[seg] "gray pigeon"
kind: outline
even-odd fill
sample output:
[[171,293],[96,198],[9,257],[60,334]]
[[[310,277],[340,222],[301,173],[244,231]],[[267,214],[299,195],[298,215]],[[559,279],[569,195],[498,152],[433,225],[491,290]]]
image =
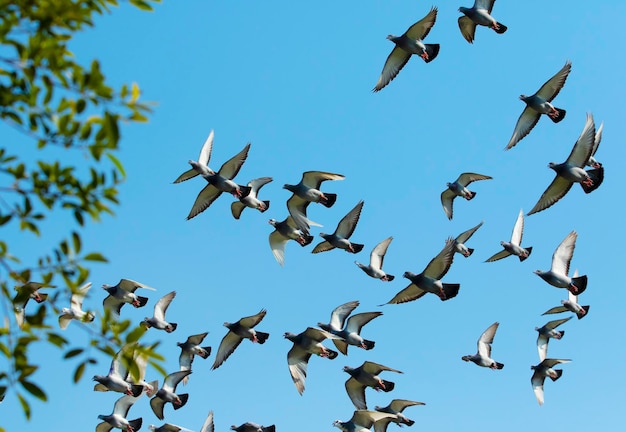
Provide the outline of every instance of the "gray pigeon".
[[387,39],[393,42],[395,46],[386,61],[378,81],[372,91],[377,92],[381,90],[393,80],[414,54],[420,56],[427,64],[436,58],[439,52],[440,44],[427,44],[423,43],[423,39],[428,35],[435,23],[438,11],[437,7],[432,7],[427,15],[407,29],[405,33],[400,36],[388,35]]
[[535,327],[535,329],[538,333],[537,346],[539,357],[541,361],[545,360],[547,356],[548,344],[550,338],[560,339],[565,335],[565,331],[556,330],[557,327],[566,322],[570,320],[573,317],[569,317],[564,319],[554,320],[547,323],[541,327]]
[[[192,167],[179,176],[173,183],[175,184],[183,182],[202,174],[208,174],[212,175],[216,172],[207,166],[211,156],[214,139],[214,131],[211,130],[201,149],[197,162],[190,160],[189,163]],[[194,164],[190,163],[194,162]]]
[[187,376],[193,372],[190,370],[186,370],[184,371],[179,371],[169,374],[165,379],[162,387],[158,390],[156,394],[150,401],[150,405],[154,413],[158,419],[163,420],[164,418],[164,407],[166,403],[170,402],[175,410],[177,410],[185,405],[188,399],[188,394],[177,394],[175,393],[177,385]]
[[346,381],[345,386],[347,392],[356,409],[361,409],[366,410],[367,408],[365,397],[365,388],[370,387],[378,391],[390,392],[395,388],[395,383],[380,378],[379,374],[384,371],[389,371],[399,373],[403,372],[374,362],[365,361],[362,365],[356,368],[346,366],[342,369],[349,374],[350,378]]
[[253,328],[263,320],[267,312],[264,308],[260,312],[252,316],[245,317],[233,323],[225,322],[224,326],[229,329],[228,333],[224,336],[221,342],[215,359],[211,369],[217,369],[234,351],[244,339],[248,339],[254,343],[264,344],[269,337],[269,333],[257,331]]
[[528,215],[547,209],[564,197],[571,188],[574,183],[579,183],[585,193],[589,193],[596,189],[602,181],[603,177],[604,168],[600,167],[596,169],[586,170],[583,168],[589,159],[593,148],[595,128],[592,114],[587,114],[587,119],[583,130],[566,161],[559,164],[550,161],[548,166],[555,171],[556,175],[554,179],[542,195],[539,200]]
[[308,233],[308,229],[303,231],[302,229],[298,228],[294,220],[290,215],[284,221],[279,222],[274,219],[271,219],[267,222],[276,229],[269,235],[269,241],[272,252],[277,262],[282,266],[284,266],[285,255],[285,246],[289,240],[294,240],[303,247],[308,245],[313,241],[313,237]]
[[239,426],[233,425],[231,426],[231,430],[238,432],[275,432],[275,425],[265,426],[260,425],[252,422],[246,422]]
[[139,282],[128,279],[122,279],[114,286],[103,283],[102,288],[110,294],[103,300],[103,307],[109,310],[114,317],[118,318],[122,307],[125,303],[131,304],[136,308],[142,307],[146,305],[149,298],[135,295],[135,291],[139,288],[155,291],[155,289]]
[[[204,359],[208,358],[211,352],[211,346],[202,347],[200,345],[208,334],[206,331],[205,333],[189,336],[184,343],[176,343],[182,349],[179,358],[179,362],[180,370],[183,371],[190,370],[193,361],[196,355],[197,355]],[[183,384],[186,385],[189,376],[183,378]]]
[[382,269],[384,259],[389,245],[393,238],[394,237],[389,237],[375,246],[370,255],[370,262],[368,266],[355,261],[355,264],[368,275],[373,278],[379,279],[383,281],[392,281],[395,277],[395,276],[385,273]]
[[171,302],[176,295],[176,291],[172,291],[164,296],[155,304],[153,317],[146,317],[141,323],[147,328],[153,327],[156,329],[165,331],[168,333],[175,331],[177,327],[177,323],[171,323],[165,320],[165,314]]
[[448,300],[456,296],[460,288],[460,284],[454,284],[442,283],[440,279],[447,273],[453,261],[455,250],[455,242],[452,238],[448,238],[444,247],[436,257],[432,259],[422,273],[416,274],[406,271],[403,276],[411,281],[411,284],[394,296],[387,304],[397,304],[417,300],[429,292],[435,294],[443,301]]
[[200,431],[201,432],[214,432],[214,415],[213,411],[210,411]]
[[239,219],[243,210],[247,207],[259,210],[262,213],[269,209],[270,201],[262,201],[258,199],[258,192],[263,186],[273,180],[271,177],[262,177],[250,181],[247,185],[250,189],[249,195],[240,198],[231,204],[231,211],[234,218]]
[[98,419],[103,420],[104,421],[96,426],[96,432],[108,432],[115,428],[121,429],[126,432],[136,432],[142,427],[142,417],[130,421],[126,419],[126,417],[130,408],[138,398],[130,395],[125,395],[117,400],[114,405],[113,413],[109,415],[98,415]]
[[360,410],[356,410],[349,421],[344,422],[337,420],[333,422],[333,426],[338,428],[344,432],[369,432],[373,425],[376,428],[377,422],[386,419],[394,419],[397,417],[393,414],[378,411]]
[[161,426],[157,427],[154,425],[149,425],[149,429],[154,432],[174,432],[187,431],[192,432],[191,430],[186,428],[168,423],[166,423]]
[[[561,313],[569,311],[575,313],[579,320],[587,315],[590,307],[589,305],[581,306],[578,302],[578,296],[568,291],[568,299],[561,301],[562,306],[553,307],[541,315]],[[578,277],[578,272],[576,269],[573,276],[574,278]]]
[[118,392],[137,397],[141,395],[144,389],[143,385],[133,383],[128,381],[129,372],[125,363],[129,363],[133,361],[132,351],[126,348],[122,348],[113,358],[107,375],[94,375],[93,380],[97,382],[94,387],[94,391],[111,391]]
[[473,248],[468,248],[464,243],[468,241],[477,230],[482,226],[483,222],[481,221],[478,225],[462,233],[456,237],[455,242],[455,252],[459,253],[465,257],[470,257],[474,250]]
[[90,281],[82,286],[75,292],[72,293],[70,300],[70,308],[62,308],[60,316],[58,318],[60,328],[65,330],[72,320],[76,320],[84,322],[92,322],[95,318],[95,314],[92,312],[86,312],[82,310],[82,306],[83,300],[92,284]]
[[495,322],[482,333],[477,343],[477,353],[473,355],[467,355],[462,357],[462,360],[468,362],[470,361],[479,366],[491,368],[493,370],[504,368],[504,364],[497,362],[491,358],[491,345],[493,342],[499,323]]
[[458,19],[458,25],[463,36],[469,43],[473,43],[475,36],[476,25],[488,27],[492,29],[499,34],[506,32],[507,28],[506,26],[500,23],[494,18],[491,15],[492,10],[495,0],[475,0],[474,4],[472,8],[460,7],[459,11],[465,15]]
[[528,258],[532,251],[532,247],[527,247],[525,248],[521,247],[524,225],[523,211],[520,210],[513,229],[510,242],[501,241],[500,243],[504,250],[498,252],[486,260],[486,262],[493,262],[502,259],[511,255],[517,256],[521,262]]
[[543,405],[544,401],[544,391],[543,387],[546,376],[548,377],[553,381],[558,380],[561,376],[563,371],[559,369],[552,369],[555,365],[569,362],[572,360],[564,359],[547,359],[542,360],[537,366],[531,366],[531,368],[534,372],[531,378],[531,384],[539,405]]
[[391,421],[401,426],[402,425],[412,426],[415,422],[407,417],[402,413],[405,408],[412,406],[420,405],[421,406],[426,404],[422,402],[400,399],[393,399],[386,407],[375,406],[375,410],[381,412],[393,414],[397,417],[395,418],[392,417],[385,420],[392,422]]
[[333,234],[320,233],[320,236],[326,240],[316,245],[312,251],[312,253],[317,253],[331,250],[335,248],[339,248],[351,253],[355,254],[359,252],[363,249],[364,245],[351,242],[349,239],[353,233],[359,220],[364,203],[364,201],[359,201],[355,207],[347,214],[342,218]]
[[348,317],[359,304],[359,301],[350,301],[339,306],[332,311],[330,323],[326,324],[322,323],[318,323],[319,327],[337,336],[342,339],[333,339],[333,343],[342,354],[347,355],[348,345],[356,346],[368,350],[374,348],[375,342],[363,338],[360,334],[362,327],[378,316],[382,315],[382,312],[369,312],[361,313]]
[[556,74],[543,84],[539,90],[534,94],[530,96],[522,95],[518,98],[526,103],[526,108],[524,109],[517,122],[512,136],[505,149],[507,150],[512,148],[532,130],[539,121],[541,114],[545,114],[555,123],[559,123],[565,116],[567,112],[563,109],[554,107],[551,102],[558,94],[563,87],[568,76],[571,70],[571,62],[567,61],[563,67]]
[[48,298],[48,294],[39,292],[39,289],[46,288],[55,288],[42,283],[30,281],[21,286],[16,286],[15,289],[17,293],[12,302],[17,323],[20,328],[23,326],[25,315],[25,308],[29,300],[32,299],[38,303],[42,303]]
[[544,281],[553,286],[559,288],[565,288],[574,294],[581,294],[586,289],[587,283],[587,275],[573,277],[571,278],[567,276],[571,260],[574,252],[577,235],[576,231],[572,231],[560,244],[555,251],[552,257],[552,262],[551,269],[547,271],[536,270],[534,273],[541,277]]
[[467,200],[471,200],[475,197],[476,192],[468,190],[466,186],[475,181],[492,179],[492,177],[480,174],[466,172],[461,174],[453,183],[447,183],[447,189],[441,193],[441,202],[445,213],[449,220],[451,220],[453,216],[453,201],[457,196],[465,198]]

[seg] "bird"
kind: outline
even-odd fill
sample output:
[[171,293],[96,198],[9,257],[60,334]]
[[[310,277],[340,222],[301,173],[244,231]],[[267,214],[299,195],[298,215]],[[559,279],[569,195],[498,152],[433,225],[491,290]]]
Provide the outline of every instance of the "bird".
[[[214,130],[211,130],[201,149],[197,162],[190,160],[189,163],[192,167],[179,176],[173,183],[175,184],[183,182],[195,177],[203,173],[206,174],[215,174],[215,172],[207,166],[211,156],[214,139]],[[194,162],[195,166],[190,163]]]
[[493,370],[504,368],[504,364],[497,362],[491,358],[491,345],[493,342],[499,323],[495,322],[486,329],[481,335],[477,342],[477,353],[473,355],[467,355],[462,357],[462,360],[468,362],[470,361],[479,366],[487,367]]
[[232,425],[230,429],[239,432],[275,432],[275,425],[265,426],[260,425],[256,423],[251,422],[247,422],[238,426]]
[[492,9],[495,2],[495,0],[475,0],[473,7],[469,8],[463,7],[459,7],[459,12],[463,12],[464,16],[458,18],[458,24],[463,37],[470,43],[474,43],[476,26],[479,25],[491,28],[498,34],[502,34],[506,32],[508,28],[491,16]]
[[351,253],[355,254],[361,251],[365,245],[362,244],[354,243],[349,240],[354,231],[359,220],[364,203],[362,200],[357,203],[355,207],[342,218],[333,234],[320,233],[320,235],[325,241],[318,243],[312,251],[313,254],[331,250],[335,248],[339,248]]
[[385,282],[389,282],[393,280],[395,276],[388,274],[382,270],[383,262],[389,246],[394,237],[388,237],[375,246],[370,255],[370,261],[369,265],[365,265],[355,260],[355,264],[367,274],[371,277]]
[[447,273],[453,261],[455,250],[455,243],[452,238],[448,238],[443,249],[431,260],[422,273],[416,274],[406,271],[403,276],[411,281],[411,284],[401,291],[396,294],[387,304],[396,304],[403,303],[419,299],[428,292],[435,294],[443,301],[449,300],[457,295],[460,288],[460,284],[456,284],[442,283],[440,279]]
[[365,397],[365,388],[370,387],[378,391],[390,392],[395,388],[395,383],[380,378],[379,374],[384,371],[396,372],[402,374],[403,372],[384,365],[369,361],[365,361],[361,366],[354,368],[348,366],[344,366],[343,371],[348,373],[351,377],[345,382],[345,387],[348,394],[356,409],[366,410],[367,408]]
[[[202,347],[200,345],[208,334],[208,331],[200,334],[189,336],[185,342],[178,342],[177,345],[182,349],[179,358],[179,366],[181,371],[190,370],[193,361],[196,355],[197,355],[204,359],[208,358],[211,352],[211,346]],[[183,377],[183,384],[186,385],[189,376]]]
[[186,404],[188,399],[188,394],[177,394],[175,393],[177,385],[185,377],[193,372],[190,370],[171,372],[165,379],[162,387],[157,391],[155,395],[150,401],[150,405],[154,413],[160,421],[164,419],[164,414],[163,414],[165,403],[170,402],[175,410],[178,410]]
[[329,349],[322,345],[322,341],[328,338],[331,339],[337,338],[337,336],[323,330],[309,327],[300,334],[285,332],[284,337],[294,344],[287,354],[288,366],[293,381],[299,394],[302,395],[305,388],[305,381],[307,373],[307,368],[310,357],[314,354],[324,358],[334,359],[339,355],[336,351]]
[[299,229],[308,234],[309,226],[322,226],[317,223],[309,220],[306,215],[306,210],[310,202],[320,203],[328,208],[333,206],[337,198],[337,194],[319,191],[322,182],[330,180],[345,180],[345,175],[319,171],[308,171],[303,173],[301,181],[297,185],[288,184],[284,184],[283,188],[293,193],[287,202],[288,211]]
[[117,285],[102,284],[102,288],[109,294],[103,301],[104,310],[109,310],[114,317],[118,318],[122,307],[126,303],[132,304],[136,308],[142,307],[146,305],[149,298],[135,295],[135,291],[139,288],[155,291],[155,289],[142,283],[127,279],[121,279]]
[[526,106],[522,113],[518,119],[512,135],[505,149],[508,150],[515,146],[519,141],[529,134],[539,121],[541,114],[545,114],[555,123],[562,121],[566,114],[566,110],[554,107],[551,102],[559,93],[563,87],[568,76],[571,70],[571,62],[567,61],[563,67],[558,72],[542,85],[536,93],[530,96],[522,94],[519,99],[525,102]]
[[127,347],[124,347],[116,353],[111,362],[107,375],[94,375],[92,380],[98,382],[94,386],[94,391],[113,391],[136,397],[140,396],[144,390],[144,386],[140,384],[134,384],[128,381],[129,373],[127,365],[133,364],[133,351]]
[[447,189],[441,193],[441,202],[445,213],[449,220],[452,220],[453,214],[453,200],[458,196],[462,197],[469,201],[475,197],[476,193],[468,190],[466,186],[475,181],[492,179],[492,177],[485,175],[475,173],[465,172],[460,175],[453,183],[447,183]]
[[570,320],[573,317],[569,317],[564,319],[554,320],[547,323],[541,327],[535,327],[535,329],[538,333],[537,343],[537,347],[540,360],[542,361],[547,358],[548,343],[550,338],[560,339],[565,335],[565,331],[556,330],[557,327],[566,322]]
[[366,312],[353,315],[348,317],[352,312],[359,305],[359,301],[350,301],[337,307],[332,311],[330,323],[318,323],[319,327],[337,336],[342,339],[333,339],[333,343],[342,354],[347,355],[348,344],[368,350],[372,349],[375,345],[374,341],[364,339],[360,334],[362,327],[375,318],[382,315],[382,312]]
[[[589,305],[581,306],[578,302],[578,296],[568,291],[568,299],[561,301],[561,306],[554,307],[543,313],[542,315],[559,313],[569,311],[575,313],[579,320],[587,315],[590,307]],[[576,269],[572,277],[578,277],[578,272]]]
[[521,262],[527,259],[530,255],[532,251],[532,247],[522,247],[521,245],[524,227],[524,222],[523,211],[521,208],[513,228],[510,242],[501,241],[500,244],[504,249],[491,256],[484,262],[493,262],[502,259],[511,255],[517,256]]
[[154,432],[172,432],[187,431],[192,432],[191,430],[186,428],[168,423],[166,423],[157,428],[155,425],[149,425],[149,429]]
[[604,168],[600,167],[596,169],[586,170],[583,168],[590,157],[593,146],[595,130],[592,114],[587,114],[587,120],[583,130],[566,161],[559,164],[552,162],[549,163],[548,167],[554,170],[556,174],[554,179],[528,214],[529,215],[545,210],[553,205],[566,195],[574,183],[579,183],[585,193],[589,193],[596,189],[602,181]]
[[214,432],[214,415],[213,411],[210,411],[200,431],[201,432]]
[[170,333],[176,330],[178,323],[171,323],[165,320],[165,314],[170,304],[176,295],[176,291],[172,291],[158,300],[154,307],[154,313],[152,317],[146,317],[141,323],[147,328],[153,327],[159,330],[163,330]]
[[269,241],[272,252],[279,265],[284,266],[285,256],[285,249],[286,243],[290,240],[294,240],[303,247],[308,245],[313,241],[313,237],[308,233],[308,229],[304,231],[299,228],[298,227],[291,215],[283,221],[279,222],[274,219],[269,219],[268,223],[276,229],[269,235]]
[[360,410],[355,410],[350,420],[345,422],[339,420],[333,421],[333,426],[338,428],[344,432],[369,432],[372,426],[376,427],[377,422],[386,419],[394,419],[397,417],[393,414],[378,411]]
[[15,289],[17,293],[12,301],[17,324],[21,328],[23,325],[25,318],[25,308],[29,300],[32,299],[39,303],[46,301],[48,294],[39,292],[39,289],[46,288],[55,288],[42,283],[30,281],[25,284],[20,286],[16,286]]
[[269,209],[270,204],[269,200],[262,201],[258,199],[258,192],[264,185],[272,181],[272,177],[262,177],[250,181],[247,185],[250,189],[250,192],[244,197],[240,197],[238,201],[231,202],[231,212],[234,218],[239,220],[243,210],[247,207],[259,210],[262,213]]
[[[383,407],[379,406],[375,406],[375,410],[381,412],[393,414],[397,417],[395,418],[392,417],[385,419],[391,422],[394,422],[399,425],[404,425],[411,426],[416,422],[408,418],[402,413],[405,408],[412,406],[420,405],[425,405],[425,402],[420,402],[402,399],[393,399],[387,406]],[[379,421],[384,421],[384,419]]]
[[478,225],[465,231],[455,238],[455,252],[459,253],[467,258],[472,255],[474,249],[466,247],[464,243],[469,240],[472,236],[483,224],[482,220]]
[[530,367],[534,371],[531,379],[531,383],[535,395],[539,405],[543,405],[544,401],[544,391],[543,387],[546,376],[548,377],[553,381],[558,380],[562,375],[563,371],[560,369],[553,369],[554,365],[572,362],[568,359],[556,359],[546,358],[537,365]]
[[65,330],[69,324],[73,319],[85,322],[92,322],[95,318],[95,314],[92,312],[86,312],[82,310],[82,306],[83,300],[92,284],[91,282],[88,282],[72,293],[70,300],[70,308],[62,308],[61,313],[58,318],[60,328]]
[[436,21],[438,11],[437,7],[433,6],[427,15],[423,18],[409,27],[401,36],[388,35],[387,39],[393,42],[395,46],[387,58],[378,81],[372,91],[377,92],[381,90],[393,80],[414,54],[420,56],[427,64],[436,58],[440,49],[440,44],[426,44],[422,41],[429,33]]
[[[132,351],[132,361],[129,365],[133,366],[128,370],[126,381],[135,384],[141,385],[148,397],[152,397],[159,387],[158,380],[147,382],[145,378],[148,361],[148,355],[144,349],[139,349],[138,344],[130,344],[129,346]],[[154,349],[155,345],[146,347],[149,349]]]
[[130,408],[136,401],[138,397],[128,395],[124,395],[115,402],[112,415],[98,415],[98,419],[103,420],[104,421],[96,426],[96,432],[108,432],[115,428],[119,428],[126,432],[136,432],[141,428],[143,419],[140,417],[130,421],[126,419]]
[[594,143],[591,155],[589,159],[586,163],[586,166],[589,166],[593,168],[599,168],[603,165],[595,159],[595,153],[596,153],[602,138],[603,126],[602,122],[598,128],[597,127],[596,133],[594,139]]
[[577,238],[577,231],[572,231],[567,236],[559,245],[553,254],[552,259],[551,269],[548,271],[537,270],[533,272],[549,284],[558,288],[565,288],[572,293],[578,295],[585,291],[588,279],[586,275],[571,277],[567,276],[570,264],[574,251]]
[[264,344],[269,337],[269,333],[257,331],[253,328],[262,321],[266,315],[267,311],[264,309],[254,315],[242,318],[234,323],[225,322],[224,325],[229,330],[220,343],[217,354],[211,369],[217,369],[235,350],[243,340],[245,338],[254,343]]

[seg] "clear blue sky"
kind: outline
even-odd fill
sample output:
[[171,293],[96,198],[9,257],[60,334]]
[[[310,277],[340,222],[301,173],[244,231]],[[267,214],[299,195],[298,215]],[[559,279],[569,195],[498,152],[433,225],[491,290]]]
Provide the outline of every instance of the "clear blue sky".
[[[620,410],[625,396],[623,316],[620,269],[625,257],[619,227],[623,222],[621,164],[625,159],[623,26],[626,4],[615,0],[578,8],[561,2],[499,0],[492,14],[510,29],[503,35],[478,27],[473,46],[463,40],[457,25],[459,3],[440,2],[438,20],[425,42],[442,44],[439,56],[429,64],[414,56],[390,85],[375,95],[371,91],[394,44],[385,39],[388,34],[401,34],[430,10],[431,2],[359,2],[207,2],[199,0],[159,4],[154,13],[142,13],[126,5],[97,20],[96,28],[80,35],[70,47],[84,63],[98,57],[109,80],[116,84],[138,81],[143,99],[158,102],[148,124],[124,127],[120,156],[128,174],[116,216],[89,225],[84,234],[84,250],[102,250],[111,263],[92,267],[92,291],[84,306],[100,311],[104,295],[99,286],[129,277],[157,288],[145,309],[124,308],[121,315],[138,321],[151,314],[155,300],[173,289],[178,292],[166,316],[180,325],[172,335],[150,330],[145,341],[160,340],[168,371],[178,370],[178,346],[189,335],[206,331],[214,352],[207,360],[196,359],[188,386],[189,403],[180,410],[165,407],[166,421],[198,431],[210,409],[214,411],[217,431],[249,420],[285,431],[313,432],[331,431],[334,419],[349,420],[354,408],[344,389],[344,365],[357,366],[367,359],[405,372],[385,375],[397,385],[392,393],[365,392],[370,408],[396,398],[424,401],[426,406],[408,408],[404,413],[415,420],[414,430],[452,431],[465,430],[616,430],[623,421]],[[11,394],[0,407],[0,424],[10,431],[95,430],[98,414],[110,414],[118,394],[93,392],[91,375],[107,373],[109,359],[87,369],[79,385],[70,383],[75,364],[41,343],[29,353],[42,366],[36,377],[49,393],[49,403],[33,402],[33,419],[28,423]],[[344,173],[345,181],[325,182],[322,189],[339,194],[335,207],[309,206],[309,216],[332,232],[341,218],[361,199],[366,203],[352,239],[366,246],[356,257],[337,250],[315,255],[293,243],[287,244],[285,268],[278,266],[269,248],[270,219],[287,217],[285,183],[297,183],[308,169]],[[557,317],[540,315],[568,296],[531,273],[549,268],[554,250],[572,229],[580,233],[571,267],[589,276],[589,284],[579,303],[592,305],[588,317],[564,324],[565,338],[550,342],[549,357],[572,359],[559,382],[545,382],[545,405],[539,408],[530,384],[531,366],[538,363],[535,327]],[[484,263],[509,237],[520,208],[528,212],[555,176],[547,162],[564,162],[583,127],[587,111],[606,126],[597,157],[606,166],[604,185],[587,196],[577,185],[554,207],[526,218],[523,245],[533,246],[532,256],[522,264],[514,257],[493,263]],[[362,302],[356,312],[380,310],[385,314],[365,327],[362,335],[377,342],[373,351],[350,348],[348,357],[311,359],[304,395],[299,397],[287,369],[286,354],[292,344],[282,336],[328,320],[333,308],[352,299]],[[191,222],[184,219],[205,181],[198,178],[176,186],[171,182],[194,161],[210,129],[216,130],[211,166],[217,168],[251,141],[250,156],[236,179],[243,184],[256,177],[273,176],[260,195],[272,203],[265,214],[246,209],[238,222],[230,214],[231,197],[225,194]],[[458,297],[444,303],[431,294],[413,303],[377,307],[407,285],[403,271],[421,272],[447,239],[481,222],[485,223],[467,244],[476,250],[469,259],[457,255],[444,281],[462,283]],[[534,92],[570,59],[573,70],[554,104],[568,111],[559,125],[542,118],[532,132],[509,152],[504,150],[524,105],[517,96]],[[256,313],[265,307],[269,314],[257,328],[272,335],[262,347],[245,341],[218,370],[209,370],[225,330],[221,323]],[[468,171],[490,175],[494,179],[470,185],[478,194],[472,202],[455,201],[454,220],[446,219],[439,197],[447,182]],[[477,337],[495,320],[501,323],[493,345],[493,357],[506,365],[496,372],[460,361],[463,355],[475,352]],[[367,277],[352,261],[367,262],[371,248],[388,236],[394,236],[383,267],[397,279],[387,284]],[[66,219],[50,222],[42,239],[25,234],[6,239],[25,253],[51,247],[69,227]],[[160,426],[144,396],[128,415]],[[88,339],[74,322],[65,334],[78,346]]]

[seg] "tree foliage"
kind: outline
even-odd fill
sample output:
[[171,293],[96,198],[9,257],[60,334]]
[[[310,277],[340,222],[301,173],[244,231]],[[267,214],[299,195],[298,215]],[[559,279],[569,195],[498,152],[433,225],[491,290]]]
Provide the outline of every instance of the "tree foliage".
[[[131,327],[129,321],[116,322],[104,314],[99,330],[84,326],[89,338],[88,347],[74,345],[56,331],[57,301],[68,299],[89,277],[88,264],[107,261],[99,252],[83,252],[80,232],[89,221],[98,221],[103,214],[111,214],[118,203],[118,190],[125,177],[123,166],[115,155],[119,145],[121,123],[147,121],[150,105],[140,101],[140,89],[135,83],[115,89],[108,85],[97,59],[86,65],[74,56],[67,46],[77,33],[94,25],[94,18],[110,12],[110,7],[119,5],[116,0],[0,0],[0,128],[11,128],[21,132],[18,145],[3,139],[0,143],[0,226],[4,233],[0,238],[0,305],[4,318],[0,326],[0,357],[6,357],[7,370],[0,370],[0,400],[13,393],[19,400],[28,419],[31,414],[29,399],[47,400],[47,394],[37,379],[37,367],[28,357],[28,346],[36,342],[45,342],[64,350],[64,358],[77,363],[73,380],[79,381],[87,364],[97,362],[89,353],[95,349],[113,356],[124,344],[136,342],[143,333]],[[44,223],[53,216],[64,218],[68,231],[58,245],[37,258],[16,256],[6,240],[9,231],[25,242],[40,235]],[[40,282],[46,287],[58,286],[43,304],[29,303],[22,327],[13,318],[16,298],[14,289],[30,281]],[[65,160],[49,160],[43,154],[51,148],[57,151],[79,153],[83,161],[78,167]],[[141,10],[152,10],[151,4],[160,0],[128,0]],[[138,346],[154,360],[160,360],[153,347]]]

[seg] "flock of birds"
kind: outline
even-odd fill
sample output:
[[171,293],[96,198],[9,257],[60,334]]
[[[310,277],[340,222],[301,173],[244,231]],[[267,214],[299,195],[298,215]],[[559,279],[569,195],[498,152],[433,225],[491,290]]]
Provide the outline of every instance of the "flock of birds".
[[[167,403],[176,411],[186,405],[189,395],[176,392],[179,384],[190,379],[194,357],[209,358],[212,347],[202,345],[207,332],[189,336],[185,342],[180,342],[179,370],[169,373],[159,389],[158,380],[145,381],[147,358],[136,354],[132,345],[124,347],[114,358],[107,374],[94,376],[96,391],[111,391],[123,394],[109,415],[101,415],[95,432],[107,432],[114,428],[135,432],[142,427],[142,418],[127,420],[129,409],[144,394],[151,398],[150,405],[157,419],[164,420]],[[287,354],[288,369],[299,395],[304,393],[309,360],[314,356],[331,359],[347,354],[349,346],[371,351],[376,343],[361,336],[362,327],[383,314],[377,311],[351,314],[360,304],[356,300],[337,306],[332,312],[329,323],[318,323],[297,334],[286,332],[283,337],[294,343]],[[234,180],[249,155],[250,143],[215,171],[209,167],[214,139],[212,130],[202,147],[197,161],[189,160],[191,167],[173,182],[180,183],[200,175],[207,183],[199,193],[186,218],[194,218],[206,210],[225,192],[237,198],[231,205],[232,216],[239,220],[244,209],[249,208],[264,212],[270,208],[270,201],[259,198],[261,188],[272,181],[271,177],[257,178],[242,186]],[[322,226],[307,217],[309,203],[318,203],[329,209],[336,203],[337,194],[321,190],[322,182],[344,180],[341,174],[319,171],[306,171],[298,184],[286,184],[282,187],[292,194],[287,201],[287,216],[284,220],[268,219],[274,229],[269,236],[270,249],[279,265],[285,266],[285,247],[291,239],[304,248],[314,241],[311,226]],[[333,425],[346,432],[362,432],[373,427],[376,432],[385,432],[389,423],[411,426],[414,422],[402,414],[405,408],[424,403],[403,399],[394,399],[386,406],[369,410],[366,400],[366,388],[390,393],[396,384],[380,377],[381,372],[403,373],[396,369],[366,360],[361,366],[343,368],[349,376],[345,384],[346,391],[356,410],[349,421],[335,421]],[[527,216],[549,208],[566,195],[574,183],[579,183],[586,194],[594,191],[603,181],[604,168],[594,157],[602,137],[602,124],[597,130],[592,115],[587,114],[586,122],[567,159],[561,163],[549,163],[556,176]],[[467,258],[474,251],[465,244],[481,226],[483,222],[453,238],[448,238],[443,248],[418,275],[407,270],[403,275],[410,283],[384,304],[397,304],[415,301],[430,292],[446,302],[458,294],[461,284],[442,282],[457,253]],[[422,42],[436,22],[438,9],[433,6],[426,16],[414,24],[401,36],[387,36],[396,45],[389,55],[373,91],[380,91],[390,83],[414,54],[429,63],[439,54],[439,45]],[[587,315],[590,306],[578,304],[578,296],[587,288],[587,275],[568,275],[577,237],[573,230],[554,251],[550,270],[534,272],[550,285],[568,290],[568,299],[543,314],[573,312],[580,320]],[[520,95],[526,106],[518,120],[506,149],[511,149],[527,136],[544,114],[556,124],[566,116],[566,110],[553,106],[552,102],[563,87],[571,70],[569,61],[531,96]],[[570,317],[551,321],[536,329],[539,364],[532,366],[531,385],[539,405],[544,404],[544,384],[546,377],[556,382],[564,371],[555,367],[571,360],[547,357],[549,339],[562,339],[564,333],[558,327],[568,321]],[[255,329],[267,314],[264,308],[258,313],[224,325],[228,330],[217,350],[211,369],[218,369],[245,339],[264,345],[270,335]],[[365,203],[360,200],[338,223],[332,234],[319,233],[323,240],[311,249],[313,254],[339,249],[355,254],[361,252],[365,245],[351,241]],[[473,43],[477,26],[484,26],[500,34],[508,29],[491,15],[495,0],[475,0],[474,7],[458,9],[464,15],[457,20],[461,33],[468,42]],[[119,318],[123,306],[128,303],[137,308],[146,306],[148,298],[135,294],[138,289],[154,289],[146,285],[129,279],[123,279],[116,285],[102,285],[109,295],[102,302],[113,318]],[[464,171],[441,194],[440,199],[446,218],[453,219],[453,203],[458,196],[470,202],[477,194],[467,188],[473,182],[493,179],[487,175]],[[522,262],[529,257],[534,248],[522,245],[524,214],[520,209],[509,241],[501,241],[501,249],[485,261],[492,262],[514,255]],[[463,356],[461,360],[495,370],[503,369],[504,364],[492,359],[492,346],[499,323],[495,321],[478,338],[476,354]],[[354,262],[366,275],[390,283],[396,277],[383,271],[383,262],[393,237],[387,237],[372,249],[368,263]],[[92,284],[86,284],[73,294],[70,307],[60,311],[59,324],[64,330],[72,320],[93,321],[96,314],[82,309],[82,302]],[[156,301],[153,316],[144,319],[140,325],[170,333],[176,331],[177,324],[166,319],[166,312],[177,293],[173,291]],[[46,300],[47,295],[38,291],[45,286],[34,281],[19,287],[14,302],[16,318],[21,326],[24,321],[24,309],[30,298],[38,302]],[[248,422],[230,429],[240,432],[273,432],[276,428]],[[153,431],[177,431],[189,429],[166,423],[160,427],[150,426]],[[202,427],[200,432],[214,432],[212,411]],[[322,344],[326,339],[331,339],[338,352]]]

